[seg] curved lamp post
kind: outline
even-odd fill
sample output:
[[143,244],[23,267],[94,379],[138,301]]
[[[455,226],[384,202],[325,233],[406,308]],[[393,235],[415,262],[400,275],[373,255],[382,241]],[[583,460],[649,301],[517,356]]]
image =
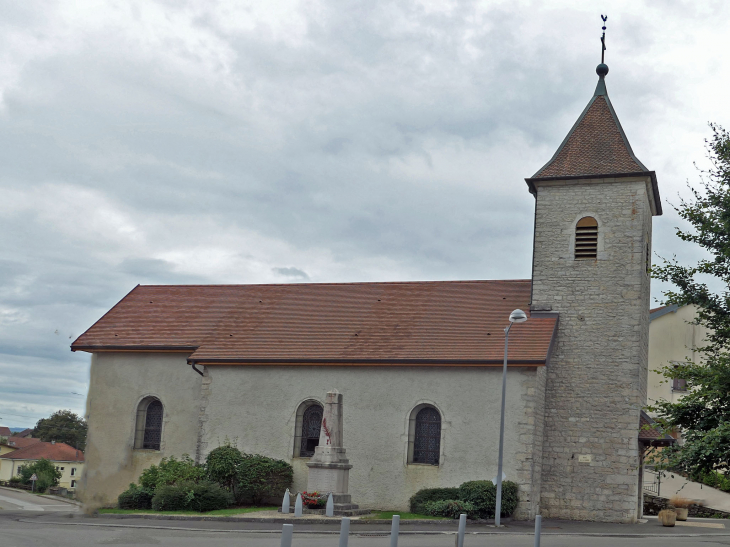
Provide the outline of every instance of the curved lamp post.
[[505,344],[502,383],[501,413],[500,426],[499,449],[497,477],[497,484],[495,514],[495,525],[500,526],[502,492],[503,458],[504,430],[505,413],[506,385],[508,354],[508,346],[509,332],[513,323],[519,323],[527,321],[527,316],[524,311],[517,309],[510,314],[509,319],[510,323],[505,329]]

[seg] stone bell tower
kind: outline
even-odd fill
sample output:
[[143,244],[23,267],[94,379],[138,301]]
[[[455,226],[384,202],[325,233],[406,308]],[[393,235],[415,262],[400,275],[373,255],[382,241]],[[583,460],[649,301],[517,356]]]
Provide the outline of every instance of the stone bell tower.
[[596,68],[599,78],[595,93],[553,157],[527,183],[536,200],[531,312],[559,313],[558,337],[547,373],[540,510],[545,517],[622,522],[634,522],[637,517],[640,499],[640,456],[638,446],[640,411],[646,400],[650,278],[648,272],[651,248],[652,217],[662,213],[655,172],[649,170],[635,157],[606,92],[605,78],[609,69],[603,62]]

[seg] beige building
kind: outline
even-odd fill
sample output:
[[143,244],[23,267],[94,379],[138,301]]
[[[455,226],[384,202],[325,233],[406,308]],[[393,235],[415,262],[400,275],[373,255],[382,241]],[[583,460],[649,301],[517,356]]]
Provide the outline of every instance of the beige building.
[[659,371],[666,366],[691,361],[696,363],[700,360],[696,349],[706,343],[705,339],[708,332],[707,328],[699,325],[693,324],[696,316],[696,306],[684,306],[670,305],[651,310],[650,317],[649,360],[649,374],[647,398],[648,405],[660,400],[672,402],[677,402],[686,392],[685,382],[680,379],[670,380],[664,377]]
[[[84,470],[84,453],[64,443],[48,442],[43,442],[36,439],[16,439],[10,436],[9,443],[6,447],[12,449],[0,454],[0,480],[7,481],[19,474],[21,468],[32,464],[41,459],[47,459],[53,463],[62,475],[59,481],[59,487],[75,490]],[[9,444],[15,442],[23,445],[21,441],[35,441],[26,444],[22,447],[14,448]]]
[[308,463],[319,437],[325,393],[336,388],[344,397],[344,442],[351,465],[349,492],[360,508],[407,510],[409,497],[421,488],[457,486],[464,481],[495,478],[497,471],[504,330],[513,309],[526,310],[529,319],[512,327],[509,345],[504,473],[519,486],[518,518],[548,517],[633,523],[641,513],[641,412],[647,393],[651,237],[652,217],[662,213],[656,175],[636,159],[609,100],[604,80],[609,68],[601,63],[594,95],[550,161],[526,182],[535,200],[535,237],[531,280],[211,286],[138,286],[74,342],[71,350],[91,352],[87,454],[89,463],[80,494],[88,505],[109,505],[143,470],[163,457],[188,453],[199,462],[228,437],[243,450],[289,461],[295,469],[294,488],[301,491],[307,483]]

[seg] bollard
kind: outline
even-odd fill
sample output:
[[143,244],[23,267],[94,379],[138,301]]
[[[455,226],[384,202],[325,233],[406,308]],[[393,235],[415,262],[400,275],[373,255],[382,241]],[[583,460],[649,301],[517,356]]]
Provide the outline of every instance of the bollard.
[[301,493],[298,493],[297,496],[295,503],[295,509],[294,516],[296,517],[300,517],[302,516],[303,508],[303,504],[301,496]]
[[393,515],[392,520],[391,534],[390,547],[397,547],[398,543],[399,525],[400,515]]
[[349,532],[350,526],[350,518],[346,517],[342,517],[341,526],[339,542],[339,547],[348,547]]
[[282,530],[281,542],[280,547],[291,547],[292,544],[293,526],[292,524],[284,524]]
[[290,493],[288,487],[285,492],[282,504],[282,513],[287,515],[290,511]]
[[330,493],[327,500],[326,505],[326,511],[325,515],[328,517],[333,517],[334,515],[334,508],[333,497],[331,493]]
[[537,515],[535,519],[535,534],[534,547],[540,547],[541,524],[541,515]]
[[457,538],[457,547],[464,547],[464,540],[466,524],[467,514],[460,514],[459,524]]

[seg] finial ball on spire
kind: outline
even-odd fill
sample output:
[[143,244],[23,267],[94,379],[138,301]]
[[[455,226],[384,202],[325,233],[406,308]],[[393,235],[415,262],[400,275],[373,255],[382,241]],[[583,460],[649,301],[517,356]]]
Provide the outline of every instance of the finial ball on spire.
[[603,77],[607,75],[609,71],[609,69],[607,65],[603,63],[600,63],[596,68],[596,73],[601,77]]

